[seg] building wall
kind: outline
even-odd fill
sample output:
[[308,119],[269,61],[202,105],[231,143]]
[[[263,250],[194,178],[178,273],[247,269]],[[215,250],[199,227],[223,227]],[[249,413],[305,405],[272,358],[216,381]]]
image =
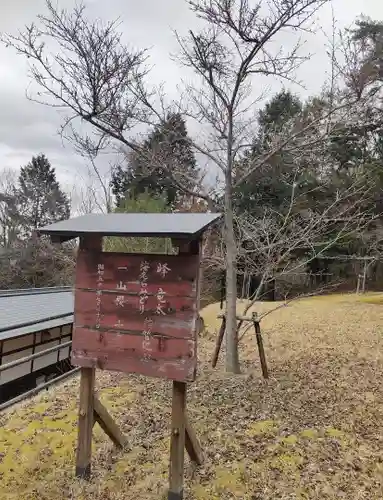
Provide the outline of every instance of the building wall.
[[[72,329],[72,325],[70,324],[38,332],[7,340],[2,341],[2,352],[0,364],[3,365],[35,353],[40,352],[52,347],[71,340]],[[0,386],[6,383],[42,369],[42,368],[53,365],[59,361],[69,358],[71,348],[67,347],[50,354],[41,357],[0,373]]]

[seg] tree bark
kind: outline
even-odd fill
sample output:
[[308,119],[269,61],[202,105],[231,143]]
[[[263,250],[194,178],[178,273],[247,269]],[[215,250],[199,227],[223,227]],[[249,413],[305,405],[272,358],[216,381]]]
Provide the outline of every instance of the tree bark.
[[236,247],[234,229],[234,225],[232,201],[232,176],[230,166],[228,165],[225,182],[225,221],[226,265],[226,371],[234,373],[240,373],[240,368],[238,352],[238,347],[236,313],[237,287],[236,280],[237,273],[236,270]]

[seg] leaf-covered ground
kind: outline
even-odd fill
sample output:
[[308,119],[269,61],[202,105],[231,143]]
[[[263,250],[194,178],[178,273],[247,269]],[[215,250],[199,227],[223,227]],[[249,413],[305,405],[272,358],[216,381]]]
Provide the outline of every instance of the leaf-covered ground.
[[[219,500],[232,499],[253,500],[316,499],[383,500],[383,305],[382,296],[375,295],[366,297],[340,296],[306,299],[274,312],[265,318],[262,328],[271,377],[267,383],[261,379],[256,344],[250,331],[241,344],[243,375],[230,377],[223,372],[222,360],[215,371],[208,366],[214,344],[215,330],[218,326],[216,304],[202,311],[209,331],[201,338],[199,347],[200,365],[198,381],[189,388],[189,413],[205,451],[205,465],[196,469],[187,460],[185,474],[185,500]],[[129,447],[117,453],[100,429],[95,426],[93,476],[89,484],[73,479],[76,432],[76,414],[78,379],[73,379],[0,416],[0,498],[10,500],[54,500],[58,499],[95,500],[166,499],[167,484],[171,385],[158,380],[117,374],[98,373],[99,396],[129,437]],[[275,306],[271,304],[258,304],[257,311]]]

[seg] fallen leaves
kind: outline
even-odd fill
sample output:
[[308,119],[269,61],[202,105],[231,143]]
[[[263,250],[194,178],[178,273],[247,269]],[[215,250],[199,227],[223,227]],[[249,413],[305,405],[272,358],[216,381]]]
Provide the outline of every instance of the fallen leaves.
[[[195,468],[187,461],[185,468],[185,500],[340,500],[382,500],[383,494],[383,312],[380,299],[374,299],[373,304],[352,295],[306,299],[267,315],[261,325],[271,377],[266,383],[261,377],[255,338],[249,330],[241,344],[243,374],[235,377],[224,373],[221,359],[215,371],[208,365],[215,341],[214,329],[219,328],[218,305],[210,305],[202,312],[208,332],[199,339],[200,366],[198,380],[189,387],[188,398],[189,417],[202,443],[206,460],[202,467]],[[82,500],[150,500],[166,498],[169,446],[171,384],[164,381],[120,374],[99,372],[97,382],[100,398],[119,423],[129,440],[129,446],[122,452],[116,451],[99,428],[95,426],[92,482],[85,484],[73,478],[77,411],[78,381],[74,379],[29,401],[0,417],[0,473],[2,486],[0,498],[6,500],[55,500],[59,498]],[[275,304],[261,303],[256,306],[260,314]]]

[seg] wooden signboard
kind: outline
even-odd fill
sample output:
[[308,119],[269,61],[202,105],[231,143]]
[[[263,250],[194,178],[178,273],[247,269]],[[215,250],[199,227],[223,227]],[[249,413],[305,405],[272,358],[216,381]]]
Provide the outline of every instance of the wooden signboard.
[[[191,461],[198,465],[203,463],[203,453],[195,432],[188,418],[186,408],[187,383],[195,380],[197,363],[197,322],[199,303],[201,242],[204,233],[209,226],[220,218],[219,214],[178,213],[174,214],[114,214],[90,214],[40,228],[38,233],[50,235],[55,242],[64,242],[78,237],[80,243],[77,255],[74,329],[72,343],[72,363],[81,367],[77,449],[76,458],[76,476],[86,479],[91,478],[92,433],[94,424],[98,423],[116,445],[123,449],[127,443],[127,438],[97,396],[95,390],[96,368],[170,379],[173,383],[168,500],[183,500],[184,450],[188,451]],[[170,238],[174,247],[178,247],[178,255],[131,254],[102,252],[103,236]]]
[[196,347],[196,335],[198,292],[199,256],[191,254],[169,255],[106,253],[85,248],[80,248],[77,261],[75,304],[75,325],[72,350],[72,364],[83,367],[98,368],[165,378],[182,382],[195,381],[197,364]]

